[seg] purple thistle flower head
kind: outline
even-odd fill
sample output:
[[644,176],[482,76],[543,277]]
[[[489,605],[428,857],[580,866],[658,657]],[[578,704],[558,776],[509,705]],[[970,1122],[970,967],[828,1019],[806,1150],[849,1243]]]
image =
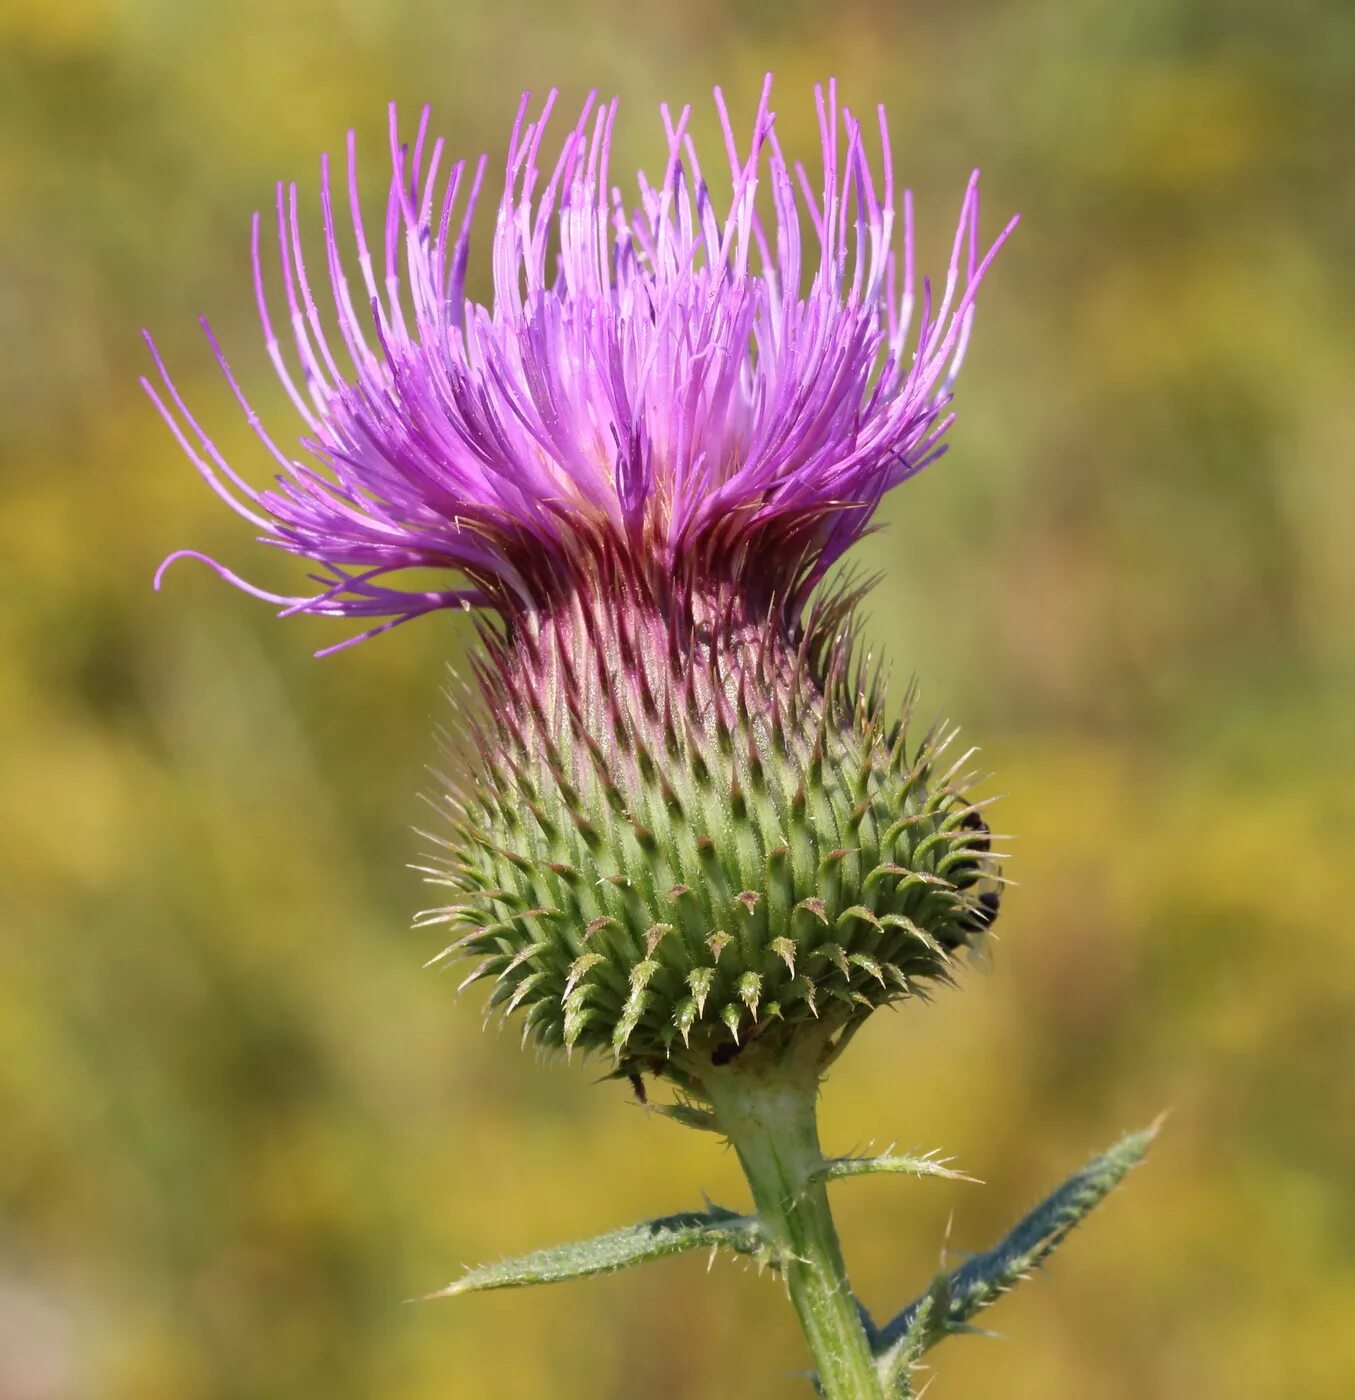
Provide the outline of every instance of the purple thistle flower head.
[[[228,580],[293,612],[349,616],[369,624],[354,641],[441,607],[488,604],[509,615],[541,608],[615,570],[672,577],[741,571],[734,583],[798,611],[814,584],[864,530],[884,493],[940,456],[981,279],[1011,225],[980,255],[977,172],[965,196],[943,288],[915,278],[911,193],[896,191],[883,108],[871,132],[827,90],[816,89],[822,170],[787,161],[776,135],[767,79],[749,139],[741,143],[718,89],[715,96],[726,148],[704,168],[688,130],[689,112],[661,109],[668,156],[659,179],[624,197],[608,168],[617,106],[587,102],[551,165],[542,157],[554,92],[534,118],[524,97],[512,133],[492,245],[493,303],[466,297],[472,215],[487,167],[445,162],[425,109],[411,145],[401,143],[391,108],[391,172],[384,228],[370,241],[359,204],[353,136],[348,139],[347,223],[342,231],[327,157],[320,172],[326,277],[313,277],[302,254],[296,187],[277,189],[278,256],[286,312],[269,307],[257,215],[252,233],[255,289],[269,357],[304,426],[299,455],[264,429],[205,322],[209,345],[277,474],[259,489],[228,463],[189,410],[151,342],[159,382],[143,385],[204,480],[270,544],[315,562],[318,592],[288,598],[263,591],[198,553]],[[401,587],[399,575],[414,567],[447,571],[448,586],[430,591]]]
[[[493,978],[491,998],[543,1044],[610,1052],[626,1072],[662,1069],[694,1093],[748,1041],[810,1034],[831,1052],[868,1011],[949,976],[951,954],[981,937],[997,913],[996,856],[961,763],[941,770],[942,734],[910,744],[905,723],[884,719],[880,681],[852,663],[853,594],[814,588],[865,528],[884,493],[940,456],[981,279],[1010,227],[982,254],[977,177],[968,184],[943,287],[915,279],[911,196],[896,196],[884,113],[870,135],[829,88],[817,90],[822,170],[814,175],[782,155],[765,86],[748,142],[741,144],[717,90],[727,176],[706,176],[683,113],[662,112],[668,155],[660,178],[627,203],[608,171],[616,107],[587,103],[551,165],[541,159],[553,94],[533,120],[525,98],[513,130],[494,236],[492,304],[468,299],[469,233],[486,165],[449,167],[424,115],[409,146],[391,121],[392,174],[377,262],[360,213],[352,138],[348,150],[350,277],[327,161],[320,181],[329,290],[322,310],[302,254],[296,191],[277,191],[277,228],[286,320],[269,308],[255,218],[255,283],[269,356],[306,430],[296,457],[265,431],[208,330],[221,369],[278,472],[261,490],[230,465],[191,414],[152,346],[161,384],[145,386],[206,482],[273,545],[316,563],[316,593],[288,598],[262,591],[206,558],[228,580],[293,612],[350,616],[366,624],[354,641],[443,606],[483,607],[475,670],[485,699],[462,776],[434,796],[448,821],[427,873],[456,896],[423,918],[459,931],[447,952],[477,958],[467,982]],[[399,581],[410,568],[444,570],[446,587],[416,592]]]

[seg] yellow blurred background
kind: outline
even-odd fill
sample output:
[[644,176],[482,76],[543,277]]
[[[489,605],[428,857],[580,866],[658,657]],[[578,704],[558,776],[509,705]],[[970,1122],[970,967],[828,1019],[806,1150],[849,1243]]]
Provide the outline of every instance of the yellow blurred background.
[[695,102],[707,137],[713,81],[750,114],[763,69],[775,69],[783,143],[813,143],[811,82],[836,73],[854,106],[888,102],[901,175],[918,189],[924,253],[937,270],[970,165],[983,166],[989,231],[1015,208],[1026,216],[983,296],[950,457],[893,497],[864,558],[882,570],[869,637],[985,750],[1017,845],[993,963],[927,1008],[876,1017],[834,1075],[824,1109],[828,1146],[943,1147],[989,1186],[881,1179],[836,1187],[849,1263],[866,1302],[887,1316],[931,1277],[953,1212],[952,1250],[983,1247],[1040,1193],[1123,1130],[1175,1110],[1152,1159],[1040,1277],[987,1316],[1008,1337],[946,1343],[930,1397],[1336,1400],[1355,1390],[1355,948],[1350,919],[1355,572],[1355,9],[1345,0],[1031,0],[1027,3],[520,3],[6,0],[0,11],[0,552],[7,574],[0,596],[0,1400],[251,1400],[255,1397],[744,1400],[807,1393],[792,1315],[778,1284],[740,1266],[691,1258],[592,1283],[434,1304],[405,1304],[470,1263],[701,1203],[745,1201],[735,1164],[717,1142],[648,1115],[587,1064],[537,1063],[421,962],[434,948],[407,925],[426,895],[410,871],[445,667],[464,654],[466,623],[440,616],[322,662],[342,624],[286,621],[187,564],[154,596],[150,574],[168,550],[193,545],[276,587],[301,573],[257,545],[200,483],[135,385],[150,325],[191,401],[237,460],[265,472],[194,322],[205,311],[281,436],[292,421],[267,365],[248,291],[248,214],[295,178],[314,234],[318,157],[356,124],[373,201],[384,193],[384,103],[428,103],[455,151],[501,157],[520,90],[598,86],[623,98],[618,170],[659,160],[658,99]]

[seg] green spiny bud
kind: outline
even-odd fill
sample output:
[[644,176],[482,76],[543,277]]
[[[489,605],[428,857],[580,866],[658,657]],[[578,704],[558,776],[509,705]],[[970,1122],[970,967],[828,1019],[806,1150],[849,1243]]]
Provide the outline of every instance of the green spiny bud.
[[797,1027],[830,1016],[843,1027],[949,976],[955,953],[981,938],[996,913],[996,876],[987,825],[942,755],[953,736],[936,729],[913,741],[907,717],[885,717],[881,683],[852,658],[854,595],[832,595],[802,620],[729,589],[712,593],[629,580],[619,603],[575,594],[565,608],[485,638],[491,660],[479,674],[487,698],[469,781],[447,806],[455,825],[442,867],[459,900],[435,915],[457,925],[460,935],[446,952],[475,959],[473,980],[494,979],[490,1007],[523,1017],[524,1034],[547,1046],[604,1053],[625,1073],[662,1069],[673,1056],[722,1060],[755,1039],[794,1037]]

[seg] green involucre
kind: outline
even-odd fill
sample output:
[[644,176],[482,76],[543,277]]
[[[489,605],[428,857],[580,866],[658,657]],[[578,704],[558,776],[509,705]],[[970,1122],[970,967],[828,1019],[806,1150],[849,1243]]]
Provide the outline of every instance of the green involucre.
[[460,934],[442,954],[475,960],[466,982],[491,981],[489,1008],[520,1016],[524,1034],[547,1046],[606,1052],[626,1072],[660,1068],[671,1050],[727,1057],[754,1036],[780,1035],[828,1013],[843,1025],[947,977],[953,953],[982,936],[996,905],[978,898],[993,877],[988,831],[954,767],[941,772],[941,756],[952,736],[933,731],[910,745],[906,719],[883,716],[883,685],[852,659],[851,597],[837,597],[796,626],[769,610],[749,618],[734,597],[590,606],[577,596],[557,616],[490,638],[492,660],[479,677],[486,692],[473,782],[445,802],[454,822],[435,873],[459,898],[423,918],[452,925]]

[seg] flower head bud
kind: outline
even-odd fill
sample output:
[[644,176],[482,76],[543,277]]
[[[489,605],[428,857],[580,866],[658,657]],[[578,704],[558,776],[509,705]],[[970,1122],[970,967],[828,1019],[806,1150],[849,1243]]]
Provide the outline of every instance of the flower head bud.
[[[346,273],[326,162],[321,190],[331,303],[321,312],[302,255],[295,190],[277,193],[280,265],[294,350],[285,355],[274,333],[255,227],[256,287],[270,355],[307,429],[299,460],[265,433],[212,339],[228,381],[278,470],[273,487],[258,490],[223,459],[164,372],[148,390],[210,486],[277,546],[318,564],[320,591],[305,597],[265,593],[209,559],[230,580],[295,612],[360,618],[364,637],[445,606],[479,609],[481,707],[468,764],[444,798],[454,815],[440,874],[457,898],[427,919],[451,923],[474,980],[539,1043],[605,1052],[629,1072],[677,1055],[719,1058],[808,1022],[842,1027],[947,975],[953,953],[980,937],[996,912],[987,828],[935,733],[912,740],[853,648],[855,595],[823,584],[825,574],[866,528],[882,494],[939,457],[981,278],[1011,226],[981,255],[977,177],[968,186],[943,287],[915,282],[911,196],[897,204],[883,110],[874,139],[829,89],[817,91],[822,163],[817,177],[786,161],[774,132],[768,84],[743,147],[716,92],[729,170],[708,183],[683,113],[663,112],[666,164],[628,203],[607,174],[616,106],[586,106],[550,170],[538,164],[553,95],[533,120],[525,100],[512,135],[494,239],[492,305],[466,299],[469,226],[485,167],[443,166],[424,115],[411,148],[395,135],[380,279],[360,213],[350,140],[349,201],[358,279]],[[400,582],[411,566],[442,570],[446,586],[413,590]]]

